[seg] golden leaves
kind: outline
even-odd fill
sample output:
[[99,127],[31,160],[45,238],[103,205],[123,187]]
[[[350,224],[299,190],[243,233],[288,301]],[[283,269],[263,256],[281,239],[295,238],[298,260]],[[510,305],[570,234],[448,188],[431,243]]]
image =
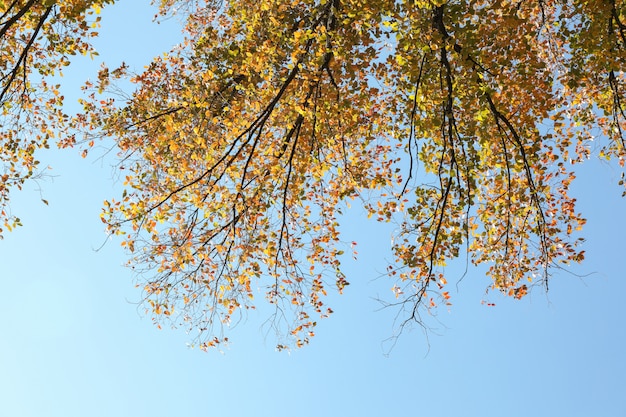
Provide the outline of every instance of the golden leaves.
[[[607,3],[586,2],[558,3],[465,2],[303,1],[264,0],[254,4],[245,0],[188,9],[187,39],[179,48],[156,59],[143,73],[132,78],[138,89],[122,108],[94,94],[84,101],[85,111],[74,123],[116,139],[127,173],[123,200],[107,204],[102,217],[113,233],[124,234],[140,278],[149,284],[146,295],[155,314],[201,330],[198,343],[204,348],[220,345],[214,333],[247,308],[255,308],[257,287],[277,313],[277,324],[287,315],[285,336],[296,346],[305,345],[312,334],[311,313],[326,317],[332,310],[325,306],[329,277],[339,292],[350,287],[341,269],[342,246],[338,220],[348,200],[362,201],[372,219],[399,224],[393,243],[397,264],[388,271],[398,280],[391,289],[400,305],[410,304],[408,319],[420,320],[419,309],[451,304],[444,267],[465,252],[473,264],[486,264],[493,288],[518,299],[530,290],[523,282],[548,280],[550,265],[584,259],[573,236],[585,224],[568,192],[574,176],[564,162],[588,157],[594,128],[612,139],[601,154],[624,162],[623,62],[626,40],[622,38],[622,15]],[[116,75],[103,68],[92,88],[106,93]],[[183,0],[162,1],[164,9],[187,3]]]
[[[8,215],[9,191],[13,188],[20,189],[26,181],[41,174],[35,154],[38,149],[49,147],[49,139],[62,137],[66,134],[67,118],[62,109],[64,97],[59,93],[59,85],[49,84],[49,77],[61,73],[63,68],[69,64],[68,56],[92,51],[87,39],[94,34],[86,21],[90,12],[86,10],[93,5],[102,5],[109,2],[100,0],[80,1],[60,1],[53,2],[42,2],[34,1],[1,3],[0,10],[2,17],[0,24],[0,155],[3,173],[0,182],[0,207],[2,211],[0,217],[8,231],[20,224],[19,219]],[[72,144],[72,138],[64,139],[63,144]]]

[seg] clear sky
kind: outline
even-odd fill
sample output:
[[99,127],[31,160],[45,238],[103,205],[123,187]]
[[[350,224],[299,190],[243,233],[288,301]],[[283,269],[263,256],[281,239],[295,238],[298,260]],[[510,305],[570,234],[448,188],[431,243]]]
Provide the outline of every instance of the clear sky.
[[[0,242],[0,417],[285,416],[511,416],[626,417],[626,288],[623,238],[626,234],[625,202],[616,184],[620,174],[616,168],[593,160],[581,169],[573,191],[589,221],[585,229],[587,258],[584,264],[554,275],[547,295],[538,289],[519,302],[494,294],[487,296],[497,307],[481,305],[488,282],[482,272],[471,269],[452,294],[453,307],[440,310],[427,339],[419,327],[402,335],[392,350],[383,341],[392,335],[393,310],[379,311],[375,296],[389,297],[392,281],[379,277],[389,253],[390,229],[365,220],[357,209],[345,219],[345,240],[358,240],[359,261],[346,260],[346,273],[352,285],[333,302],[334,317],[319,324],[311,346],[288,353],[275,352],[273,335],[266,336],[260,326],[264,318],[253,314],[230,334],[232,343],[224,352],[191,350],[185,346],[190,337],[181,331],[157,330],[135,305],[139,297],[130,271],[122,266],[126,256],[115,239],[96,252],[106,238],[98,215],[103,200],[119,193],[109,161],[90,157],[83,161],[75,151],[51,151],[39,154],[44,164],[51,164],[53,178],[14,194],[12,208],[25,224]],[[113,65],[124,59],[139,71],[150,57],[168,49],[177,38],[176,20],[152,25],[153,12],[146,6],[147,0],[124,0],[103,12],[102,36],[97,43],[101,56]],[[98,63],[81,61],[65,74],[66,95],[77,97],[76,86],[95,73]],[[450,278],[461,277],[462,270],[449,269]],[[51,204],[41,204],[42,194]]]

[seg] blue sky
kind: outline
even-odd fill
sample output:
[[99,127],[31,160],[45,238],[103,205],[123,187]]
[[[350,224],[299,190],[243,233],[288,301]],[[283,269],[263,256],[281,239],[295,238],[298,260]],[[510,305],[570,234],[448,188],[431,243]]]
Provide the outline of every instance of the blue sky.
[[[275,352],[272,334],[266,336],[261,327],[264,318],[253,314],[229,334],[233,343],[222,353],[188,349],[185,344],[191,338],[182,331],[157,330],[135,303],[139,297],[130,271],[122,266],[126,258],[117,241],[108,242],[100,251],[94,251],[106,240],[99,214],[102,201],[119,192],[109,161],[92,157],[82,160],[77,152],[52,150],[39,155],[45,164],[51,164],[53,178],[38,183],[50,206],[41,203],[41,193],[34,184],[13,196],[12,208],[25,224],[0,242],[0,417],[148,416],[382,416],[626,416],[626,316],[623,237],[626,233],[625,202],[617,185],[619,170],[594,160],[581,168],[573,191],[589,221],[585,229],[586,263],[554,274],[548,295],[537,290],[520,302],[489,294],[496,307],[481,306],[488,280],[479,270],[471,270],[452,294],[453,307],[440,310],[427,339],[419,327],[402,335],[393,349],[383,341],[392,335],[393,310],[380,310],[375,296],[388,297],[393,283],[380,276],[388,256],[390,229],[367,221],[357,209],[348,216],[344,226],[345,240],[358,240],[359,260],[344,262],[350,285],[343,296],[334,298],[334,317],[320,323],[310,346],[290,353]],[[125,0],[103,12],[102,36],[97,43],[101,56],[113,65],[124,59],[139,71],[153,55],[168,49],[175,41],[177,29],[174,20],[155,25],[145,0]],[[80,61],[64,75],[67,94],[95,72],[99,62]],[[449,269],[450,277],[460,277],[462,270]]]

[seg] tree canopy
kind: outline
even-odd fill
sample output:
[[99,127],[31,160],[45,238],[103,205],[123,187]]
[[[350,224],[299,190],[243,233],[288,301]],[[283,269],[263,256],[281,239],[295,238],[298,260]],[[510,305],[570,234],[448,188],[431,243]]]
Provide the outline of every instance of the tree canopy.
[[[50,79],[61,72],[70,62],[70,57],[77,54],[95,54],[88,41],[97,34],[94,30],[99,20],[94,14],[102,6],[112,0],[55,1],[23,0],[0,1],[0,145],[0,158],[2,170],[0,178],[0,222],[9,230],[20,224],[19,218],[11,214],[9,204],[9,192],[11,188],[21,188],[25,181],[39,175],[38,162],[34,156],[35,150],[49,146],[49,140],[60,136],[67,116],[62,112],[63,98],[59,92],[59,84],[49,84]],[[0,227],[0,237],[4,233]]]
[[[486,264],[492,289],[521,299],[535,283],[547,287],[552,269],[584,259],[577,232],[586,223],[569,192],[576,164],[596,155],[624,164],[624,60],[626,56],[626,5],[620,1],[305,0],[160,0],[161,14],[176,13],[184,20],[185,42],[154,60],[142,73],[130,74],[126,67],[102,69],[95,80],[87,83],[82,113],[70,118],[63,113],[61,96],[45,80],[69,62],[68,54],[92,52],[87,41],[97,23],[92,13],[109,1],[0,2],[2,156],[6,174],[1,178],[2,203],[6,206],[9,190],[35,173],[34,150],[57,136],[61,147],[80,146],[84,154],[100,138],[114,141],[125,178],[123,195],[105,202],[101,216],[109,234],[121,235],[149,312],[157,320],[200,330],[197,342],[204,350],[229,339],[224,331],[234,317],[259,304],[257,286],[265,289],[265,300],[274,307],[274,323],[286,332],[278,347],[307,344],[318,319],[333,313],[324,298],[333,286],[341,293],[351,280],[342,273],[341,258],[350,245],[340,233],[341,214],[351,205],[364,206],[374,221],[398,223],[392,245],[396,260],[388,269],[396,305],[406,323],[421,321],[421,313],[451,302],[444,270],[446,263],[463,256],[476,265]],[[119,79],[130,79],[136,89],[121,97],[113,93]]]

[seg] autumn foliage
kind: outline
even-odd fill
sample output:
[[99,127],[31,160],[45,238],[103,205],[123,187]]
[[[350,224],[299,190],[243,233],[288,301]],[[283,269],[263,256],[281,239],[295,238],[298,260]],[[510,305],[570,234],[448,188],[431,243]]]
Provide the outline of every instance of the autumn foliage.
[[[54,88],[44,83],[39,95],[22,79],[36,68],[43,77],[61,69],[70,53],[88,53],[89,15],[102,1],[58,1],[47,7],[14,0],[12,9],[0,0],[0,11],[15,17],[21,8],[31,7],[2,37],[3,53],[14,58],[1,68],[4,77],[2,141],[16,144],[1,151],[10,176],[3,178],[3,198],[12,182],[28,178],[17,165],[29,167],[32,151],[63,131],[61,145],[90,147],[100,137],[114,138],[125,179],[123,196],[107,201],[101,215],[109,233],[122,236],[149,310],[157,320],[199,329],[198,344],[205,349],[227,340],[224,330],[243,310],[257,307],[260,289],[273,308],[276,326],[286,322],[286,337],[278,346],[307,344],[318,319],[333,312],[325,303],[327,291],[344,289],[350,279],[343,274],[340,261],[346,246],[339,232],[339,218],[348,205],[365,206],[373,220],[398,222],[398,232],[392,243],[396,261],[388,269],[395,296],[407,322],[420,321],[420,313],[451,301],[443,268],[447,262],[466,255],[473,264],[485,264],[494,289],[521,299],[535,282],[547,286],[551,269],[584,258],[575,233],[585,224],[569,192],[574,165],[595,153],[624,165],[624,60],[626,56],[626,6],[620,1],[503,1],[265,0],[247,1],[161,0],[161,14],[177,13],[186,21],[184,42],[137,74],[104,68],[85,88],[84,113],[65,121]],[[121,77],[130,79],[137,89],[125,100],[116,99],[109,91]],[[17,139],[24,128],[37,132],[31,145]],[[26,47],[34,49],[23,62],[18,59]]]
[[93,31],[99,20],[94,14],[102,6],[112,0],[55,1],[27,0],[0,0],[0,170],[0,229],[0,236],[4,235],[2,227],[10,230],[21,223],[19,218],[11,214],[9,206],[9,192],[11,188],[21,189],[25,181],[41,174],[34,154],[37,149],[48,147],[50,139],[61,138],[67,116],[62,111],[63,98],[60,94],[58,84],[51,84],[49,79],[62,73],[63,68],[69,64],[71,56],[79,54],[94,54],[88,40],[97,33]]

